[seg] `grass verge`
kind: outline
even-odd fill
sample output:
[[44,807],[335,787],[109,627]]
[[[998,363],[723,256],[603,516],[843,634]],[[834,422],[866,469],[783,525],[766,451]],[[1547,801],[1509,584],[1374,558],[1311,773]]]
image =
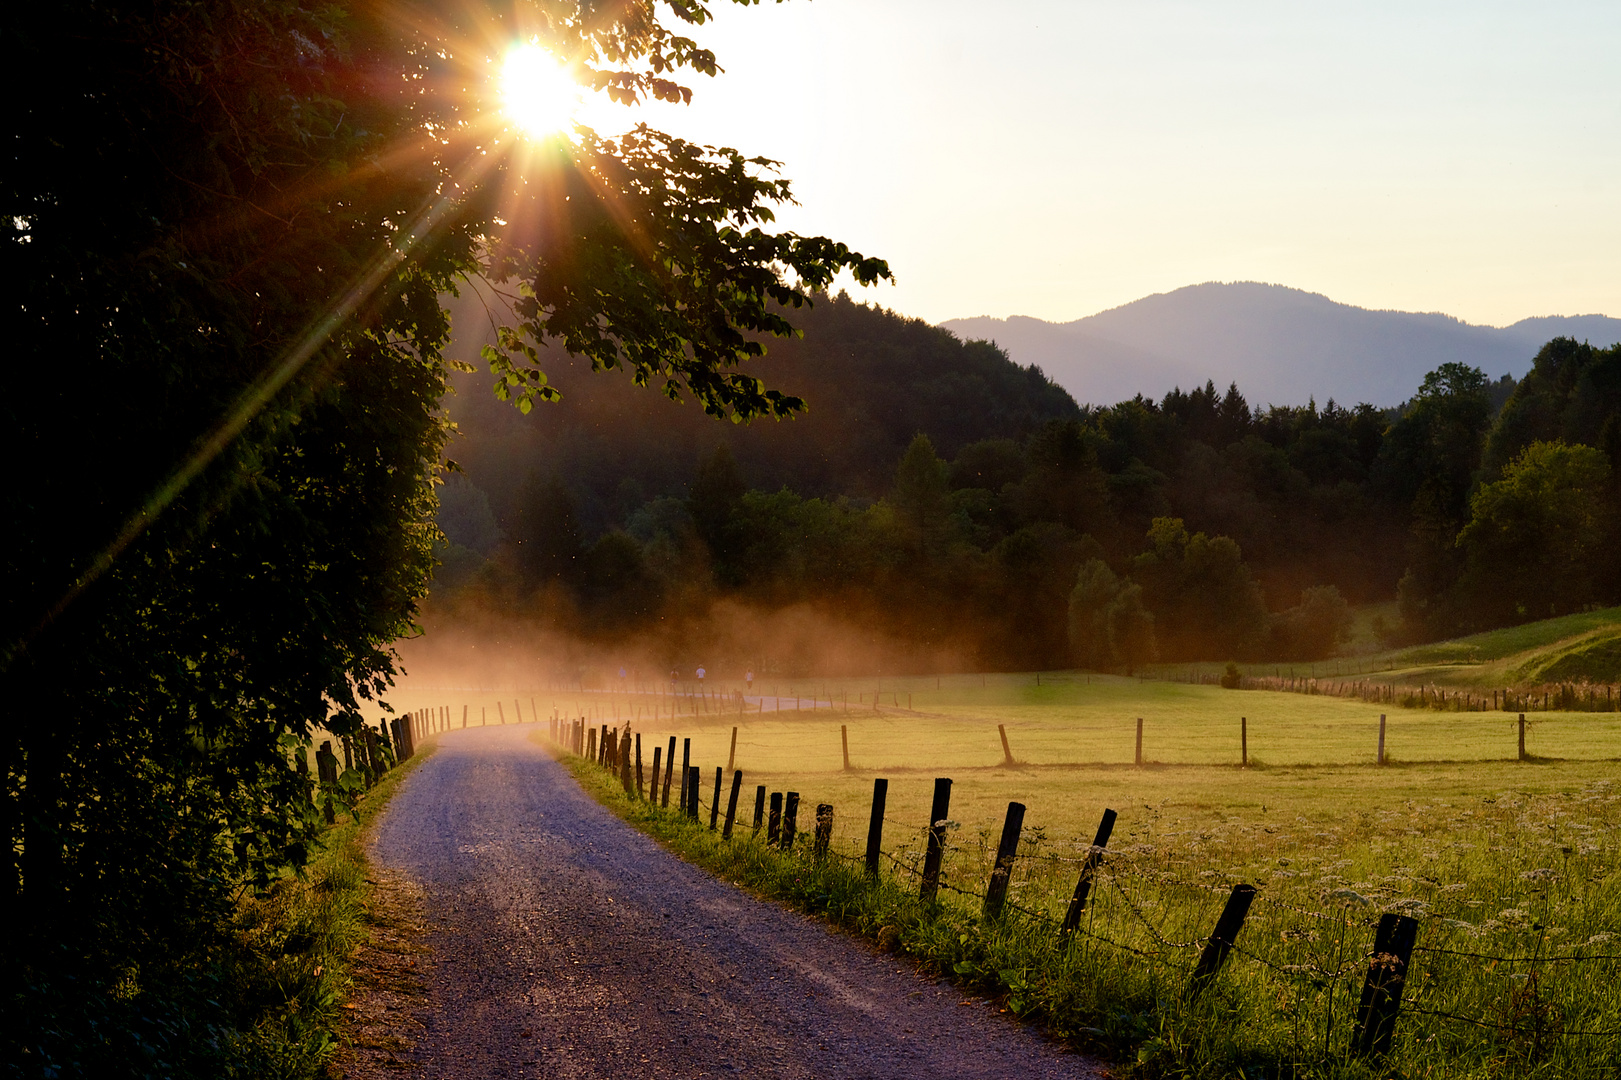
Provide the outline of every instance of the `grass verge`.
[[359,799],[354,811],[329,828],[302,877],[285,876],[263,894],[242,899],[232,927],[235,948],[233,984],[238,995],[238,1014],[246,1019],[239,1037],[241,1054],[253,1075],[298,1080],[323,1076],[339,1044],[343,1000],[351,987],[351,960],[368,933],[372,887],[367,883],[364,834],[404,780],[432,751],[431,744],[387,774]]

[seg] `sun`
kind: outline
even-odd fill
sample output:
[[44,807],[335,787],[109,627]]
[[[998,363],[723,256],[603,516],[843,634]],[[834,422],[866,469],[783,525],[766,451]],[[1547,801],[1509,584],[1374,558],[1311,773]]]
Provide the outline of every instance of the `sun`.
[[500,72],[502,110],[513,125],[532,137],[550,135],[568,128],[579,105],[580,88],[552,54],[534,44],[525,43],[514,46],[507,54]]

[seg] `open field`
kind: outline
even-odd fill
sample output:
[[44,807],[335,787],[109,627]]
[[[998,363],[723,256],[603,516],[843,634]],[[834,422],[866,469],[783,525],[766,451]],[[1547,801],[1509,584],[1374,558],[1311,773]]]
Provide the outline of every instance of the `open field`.
[[[1621,755],[1621,713],[1536,713],[1527,724],[1528,762],[1518,762],[1516,716],[1503,713],[1448,713],[1395,709],[1387,711],[1386,767],[1376,767],[1379,709],[1354,700],[1099,676],[1043,674],[976,676],[758,685],[741,710],[723,696],[693,717],[691,695],[674,698],[679,714],[671,718],[669,695],[518,690],[508,692],[402,688],[397,705],[450,703],[452,726],[459,726],[465,704],[471,725],[553,713],[619,726],[628,718],[643,737],[645,763],[672,733],[692,740],[692,761],[710,770],[727,762],[731,729],[739,727],[735,764],[754,783],[793,787],[843,807],[867,800],[873,775],[892,778],[891,806],[926,817],[931,779],[944,774],[954,778],[954,817],[997,822],[1010,797],[1027,803],[1031,820],[1075,835],[1090,829],[1101,806],[1150,806],[1202,820],[1219,813],[1332,815],[1416,799],[1477,798],[1507,789],[1542,794],[1617,775]],[[1135,719],[1144,717],[1144,768],[1134,767]],[[1240,770],[1240,716],[1247,717],[1250,768]],[[1016,764],[1005,765],[997,725],[1006,731]],[[843,771],[841,726],[848,730],[852,772]]]
[[[1239,664],[1246,676],[1348,680],[1362,679],[1383,684],[1427,685],[1489,693],[1495,689],[1571,684],[1591,685],[1616,687],[1621,684],[1621,606],[1563,616],[1454,639],[1393,650],[1376,650],[1365,618],[1359,618],[1350,651],[1354,654],[1315,662]],[[1206,663],[1195,665],[1156,665],[1147,670],[1157,677],[1174,680],[1215,675],[1224,665]],[[1362,611],[1395,621],[1391,605],[1373,605]]]

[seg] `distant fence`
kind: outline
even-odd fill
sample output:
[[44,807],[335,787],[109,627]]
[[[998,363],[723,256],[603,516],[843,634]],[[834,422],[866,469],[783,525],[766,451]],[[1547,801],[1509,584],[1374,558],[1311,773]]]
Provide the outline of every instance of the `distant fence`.
[[[1237,688],[1347,698],[1405,708],[1460,712],[1492,711],[1513,712],[1552,711],[1583,712],[1615,712],[1621,709],[1621,688],[1613,684],[1589,682],[1561,682],[1483,691],[1453,689],[1433,683],[1410,683],[1376,678],[1282,674],[1271,675],[1242,674]],[[1222,685],[1223,675],[1194,666],[1182,680],[1197,685]]]

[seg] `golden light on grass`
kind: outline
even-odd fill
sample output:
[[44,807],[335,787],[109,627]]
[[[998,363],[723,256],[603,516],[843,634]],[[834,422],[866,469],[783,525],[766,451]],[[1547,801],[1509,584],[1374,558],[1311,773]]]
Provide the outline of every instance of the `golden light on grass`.
[[512,125],[531,137],[545,137],[565,130],[571,123],[580,100],[580,88],[553,54],[532,43],[522,43],[511,48],[502,63],[500,74],[500,92],[502,111]]

